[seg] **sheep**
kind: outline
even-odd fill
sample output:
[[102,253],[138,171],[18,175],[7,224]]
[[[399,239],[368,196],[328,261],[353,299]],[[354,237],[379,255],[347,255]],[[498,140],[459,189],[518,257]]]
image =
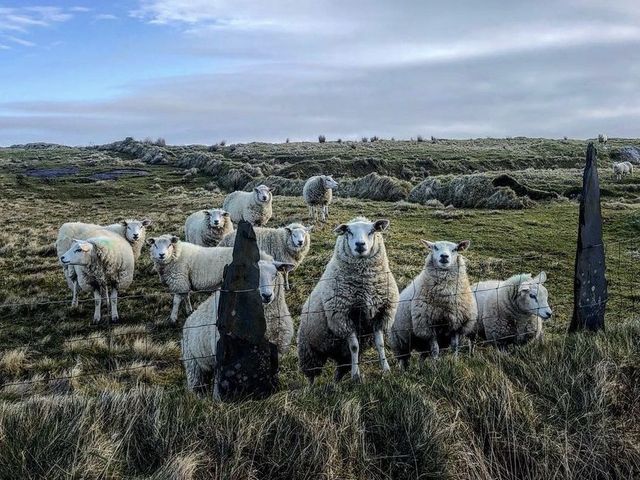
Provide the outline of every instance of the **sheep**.
[[[56,242],[56,246],[57,254],[59,258],[70,248],[75,239],[86,239],[99,234],[99,230],[103,229],[117,234],[126,239],[130,244],[132,248],[134,256],[134,262],[138,260],[140,253],[145,242],[146,230],[151,224],[151,220],[145,219],[140,221],[131,219],[127,219],[117,223],[105,226],[80,222],[69,222],[62,225],[59,230]],[[78,307],[78,288],[77,275],[75,269],[63,264],[63,272],[68,285],[73,293],[71,307]]]
[[303,190],[303,198],[309,207],[309,216],[312,221],[317,221],[318,208],[322,208],[320,212],[323,221],[328,220],[329,210],[329,205],[332,200],[332,189],[336,188],[339,184],[329,175],[318,175],[309,178],[304,185]]
[[613,168],[613,172],[615,180],[622,180],[623,177],[628,174],[633,176],[633,164],[628,161],[623,161],[625,162],[614,163]]
[[380,364],[384,374],[390,371],[384,348],[384,333],[392,322],[396,311],[399,293],[394,277],[389,268],[389,264],[382,234],[389,226],[389,220],[383,219],[372,222],[363,217],[357,217],[348,223],[339,225],[334,231],[337,236],[333,254],[321,278],[303,305],[298,334],[298,355],[300,368],[312,384],[328,359],[334,359],[337,364],[334,380],[339,381],[350,368],[352,381],[360,381],[359,357],[360,349],[359,336],[366,340],[361,347],[369,346],[373,337]]
[[268,186],[263,185],[259,185],[250,192],[237,191],[233,192],[226,196],[223,203],[223,209],[229,213],[232,221],[236,224],[242,220],[247,221],[255,226],[262,226],[266,225],[272,215],[272,194]]
[[494,280],[482,281],[473,285],[472,289],[476,298],[478,309],[477,333],[479,337],[495,344],[500,350],[504,350],[508,344],[522,344],[534,339],[541,339],[543,334],[542,329],[542,320],[548,320],[554,314],[548,303],[548,292],[543,284],[547,279],[547,274],[543,271],[533,278],[530,274],[521,274],[515,275],[504,281]]
[[598,142],[602,144],[606,144],[608,141],[608,136],[605,134],[600,133],[598,136]]
[[[199,391],[207,385],[211,385],[211,381],[216,365],[216,352],[219,333],[216,325],[220,292],[216,291],[195,310],[187,319],[183,327],[182,350],[182,357],[187,379],[187,388],[192,391]],[[260,271],[260,284],[259,289],[262,299],[266,323],[266,338],[277,346],[279,355],[284,355],[289,349],[293,335],[293,322],[284,297],[283,278],[281,274],[291,269],[293,265],[276,261],[262,253],[261,259],[258,263]]]
[[116,324],[119,320],[117,305],[118,292],[126,290],[132,284],[134,269],[134,254],[130,244],[122,236],[106,230],[99,230],[99,235],[85,240],[75,239],[70,248],[59,258],[64,266],[75,266],[78,284],[83,291],[93,291],[95,306],[93,321],[94,325],[101,322],[101,304],[103,292],[109,298],[111,309],[111,321]]
[[182,241],[175,235],[161,235],[163,236],[149,238],[147,242],[150,248],[150,255],[161,281],[173,295],[173,302],[170,317],[171,323],[176,324],[180,305],[184,299],[186,313],[190,314],[193,310],[189,296],[190,291],[212,291],[220,286],[223,279],[224,267],[232,261],[232,248],[224,247],[205,247]]
[[193,213],[186,219],[185,226],[185,240],[194,244],[207,247],[213,247],[217,246],[222,238],[233,231],[234,227],[233,223],[229,217],[229,213],[221,209],[211,209],[209,210],[201,210]]
[[[313,228],[313,226],[306,227],[299,223],[292,223],[284,227],[278,228],[258,227],[254,227],[258,248],[279,261],[293,264],[296,268],[305,259],[310,247],[310,238],[309,233]],[[236,232],[234,231],[223,238],[218,246],[233,246],[235,242]],[[287,272],[285,275],[285,289],[290,290]]]
[[389,335],[389,343],[403,368],[408,367],[411,350],[415,349],[421,352],[422,359],[426,358],[427,348],[433,358],[438,358],[440,347],[439,342],[449,343],[456,356],[458,352],[460,337],[471,334],[474,330],[477,319],[477,308],[475,299],[472,293],[466,269],[466,259],[459,253],[466,250],[471,243],[467,240],[456,243],[445,241],[433,242],[422,240],[428,251],[424,267],[421,273],[401,292],[396,316]]

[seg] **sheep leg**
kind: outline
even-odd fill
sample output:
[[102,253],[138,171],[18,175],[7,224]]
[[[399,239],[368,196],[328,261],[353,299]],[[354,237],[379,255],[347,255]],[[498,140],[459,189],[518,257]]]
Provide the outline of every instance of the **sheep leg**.
[[[335,372],[334,376],[334,380],[336,383],[340,381],[349,370],[349,366],[347,365],[338,365]],[[311,384],[315,378],[314,376],[311,380]]]
[[456,332],[451,335],[450,343],[453,353],[456,358],[458,357],[459,349],[459,339],[460,335]]
[[348,338],[348,342],[351,355],[351,378],[358,383],[361,379],[359,367],[359,344],[357,336],[355,332],[352,332]]
[[78,289],[79,285],[78,285],[77,281],[72,281],[72,289],[73,293],[71,305],[72,308],[77,308],[79,304],[78,299]]
[[328,219],[329,215],[329,209],[328,205],[324,205],[326,206],[323,206],[323,221],[325,221]]
[[185,310],[188,316],[189,315],[193,312],[193,310],[192,303],[191,302],[189,293],[188,293],[184,296],[185,300]]
[[197,364],[197,361],[193,359],[188,359],[184,361],[185,371],[187,382],[187,388],[191,391],[196,393],[200,393],[204,390],[205,384],[204,377],[200,369]]
[[384,339],[382,330],[376,330],[374,333],[374,339],[380,362],[381,367],[383,371],[383,374],[387,374],[390,370],[390,368],[386,356],[384,346]]
[[438,337],[434,334],[430,341],[430,347],[431,357],[434,359],[438,358],[439,354],[439,346],[437,338]]
[[182,297],[180,294],[174,294],[173,299],[173,305],[172,310],[170,315],[170,319],[171,323],[175,324],[177,321],[180,303],[181,303]]
[[101,290],[98,289],[93,291],[95,308],[94,309],[93,323],[95,324],[99,324],[101,319],[101,311],[102,295]]
[[119,322],[119,318],[117,306],[118,297],[118,293],[116,288],[112,288],[110,295],[111,309],[111,319],[112,323],[117,323]]
[[289,278],[289,272],[287,271],[286,270],[284,274],[285,290],[289,291],[291,288],[290,289]]

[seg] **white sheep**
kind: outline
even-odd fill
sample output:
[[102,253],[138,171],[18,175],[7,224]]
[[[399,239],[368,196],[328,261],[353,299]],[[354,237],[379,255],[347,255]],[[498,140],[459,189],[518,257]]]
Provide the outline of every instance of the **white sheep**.
[[421,240],[427,246],[428,252],[423,270],[401,293],[397,313],[389,335],[389,343],[404,369],[408,366],[411,350],[420,350],[422,358],[426,358],[428,350],[434,359],[439,353],[439,341],[450,345],[456,355],[458,351],[460,338],[469,335],[474,331],[477,318],[477,308],[467,275],[465,258],[459,254],[470,246],[469,240],[456,243],[445,241],[432,242]]
[[150,248],[150,254],[161,281],[173,295],[173,304],[170,319],[171,323],[176,323],[181,302],[185,300],[186,313],[190,314],[193,310],[189,296],[192,291],[203,291],[212,292],[221,285],[223,279],[224,267],[232,261],[232,248],[224,247],[204,247],[187,242],[180,241],[179,237],[172,235],[163,235],[155,238],[149,238],[147,242]]
[[222,209],[212,209],[208,210],[201,210],[193,213],[185,220],[185,240],[191,243],[207,247],[213,247],[217,246],[222,238],[226,235],[234,231],[233,221],[230,218],[229,213]]
[[[216,325],[220,292],[216,291],[188,317],[183,327],[182,350],[182,358],[186,373],[188,390],[199,391],[204,387],[212,385],[212,380],[216,365],[216,352],[219,333]],[[258,263],[260,274],[259,290],[262,298],[266,324],[266,338],[277,346],[279,355],[284,355],[289,349],[293,335],[293,322],[284,297],[283,278],[281,274],[292,268],[293,265],[275,261],[267,256],[261,255],[261,259]]]
[[598,136],[598,142],[604,144],[606,144],[608,141],[608,136],[605,134],[600,133]]
[[478,316],[477,331],[480,338],[485,339],[495,344],[502,350],[506,345],[514,343],[522,344],[534,339],[542,338],[542,320],[547,320],[552,316],[553,312],[548,303],[548,292],[543,283],[547,280],[546,272],[541,272],[534,278],[529,274],[521,274],[515,275],[504,281],[492,280],[478,282],[472,286],[478,307]]
[[613,166],[613,172],[615,180],[622,180],[623,177],[628,174],[633,176],[633,164],[627,160],[623,162],[615,163]]
[[[135,262],[138,259],[145,241],[146,235],[146,229],[151,225],[151,221],[147,219],[141,220],[126,219],[118,223],[105,226],[94,224],[79,222],[68,222],[63,224],[59,230],[56,242],[56,246],[57,254],[59,258],[69,249],[74,242],[74,239],[86,239],[98,235],[100,230],[104,229],[117,234],[126,239],[130,244],[132,248]],[[77,275],[75,269],[63,264],[63,272],[68,285],[73,293],[71,307],[77,307],[78,303],[78,286]]]
[[[306,227],[299,223],[292,223],[284,227],[279,228],[259,227],[254,227],[255,234],[258,248],[275,259],[282,262],[293,264],[296,268],[304,259],[308,253],[310,246],[310,237],[309,233],[313,228],[312,226]],[[236,235],[236,230],[223,238],[218,246],[234,246]],[[289,289],[288,273],[285,273],[285,284],[287,289]]]
[[253,225],[258,226],[262,226],[266,225],[272,215],[272,194],[268,186],[263,185],[259,185],[250,192],[237,191],[233,192],[226,196],[223,203],[223,209],[229,213],[232,221],[236,224],[242,220],[247,221]]
[[102,294],[109,298],[111,309],[111,321],[115,323],[119,321],[117,306],[118,293],[127,289],[132,284],[134,269],[134,255],[130,244],[119,235],[109,231],[101,230],[98,236],[83,240],[78,239],[74,241],[68,251],[59,258],[65,266],[74,266],[77,273],[78,284],[83,291],[93,291],[95,307],[93,321],[95,325],[101,321],[101,308]]
[[389,221],[385,219],[372,222],[361,216],[333,230],[338,235],[333,254],[321,278],[307,299],[302,309],[298,338],[298,352],[300,369],[312,383],[328,359],[334,359],[337,364],[335,379],[340,380],[345,373],[351,370],[351,378],[356,381],[360,380],[359,359],[360,347],[359,336],[363,342],[363,347],[370,345],[372,335],[383,373],[390,371],[384,348],[384,334],[394,318],[398,300],[398,289],[393,275],[390,270],[382,233],[389,225]]
[[309,216],[312,221],[316,221],[319,208],[322,221],[327,221],[329,214],[329,205],[332,200],[332,189],[337,188],[338,184],[330,175],[319,175],[310,177],[305,183],[303,189],[303,198],[305,202],[309,207]]

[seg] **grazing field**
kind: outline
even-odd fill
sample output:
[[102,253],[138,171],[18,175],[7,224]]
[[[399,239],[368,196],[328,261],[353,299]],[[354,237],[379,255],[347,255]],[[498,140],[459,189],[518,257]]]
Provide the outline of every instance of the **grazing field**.
[[[612,139],[599,153],[610,297],[605,334],[566,335],[572,308],[572,280],[581,172],[587,142],[519,138],[502,140],[341,142],[167,147],[129,140],[91,149],[37,145],[0,149],[0,452],[0,478],[355,478],[631,478],[640,474],[640,286],[640,176],[614,181],[611,166],[616,149],[639,141]],[[281,391],[267,400],[223,405],[186,393],[180,360],[180,327],[167,324],[172,299],[160,283],[145,248],[133,284],[119,302],[121,325],[90,325],[94,300],[85,294],[77,311],[69,307],[71,297],[53,248],[58,227],[66,221],[110,223],[126,218],[152,218],[151,236],[172,232],[181,236],[185,218],[196,209],[221,206],[226,191],[269,180],[274,187],[274,214],[269,227],[307,220],[307,208],[297,192],[308,175],[331,173],[340,183],[328,223],[313,230],[310,255],[292,276],[287,301],[296,322],[302,305],[332,254],[334,226],[358,215],[392,220],[385,239],[393,273],[401,290],[422,268],[425,251],[419,240],[472,240],[467,254],[471,281],[546,271],[554,317],[545,324],[545,340],[500,354],[488,345],[454,359],[448,354],[401,374],[392,363],[393,375],[382,378],[372,351],[365,354],[363,385],[333,384],[331,367],[312,388],[298,371],[294,350],[281,363]],[[411,191],[427,179],[480,174],[494,178],[506,173],[517,182],[495,188],[518,203],[502,203],[503,208],[456,208],[438,200],[411,201]]]

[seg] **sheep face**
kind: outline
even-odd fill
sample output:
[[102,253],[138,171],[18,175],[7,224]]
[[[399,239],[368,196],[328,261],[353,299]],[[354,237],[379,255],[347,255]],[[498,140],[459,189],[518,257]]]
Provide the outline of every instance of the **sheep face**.
[[422,241],[430,252],[427,258],[426,263],[431,262],[432,266],[437,269],[446,270],[453,268],[457,268],[458,262],[458,253],[467,249],[470,245],[470,241],[467,240],[457,243],[446,241],[431,242],[423,239]]
[[306,227],[297,225],[290,225],[284,228],[288,233],[288,239],[290,248],[295,251],[298,251],[303,249],[307,241],[307,235],[313,228],[313,226]]
[[256,197],[256,201],[259,203],[268,203],[271,199],[272,195],[270,191],[269,187],[268,187],[264,185],[260,185],[260,186],[254,188],[254,192]]
[[150,248],[150,254],[153,261],[160,264],[164,264],[168,263],[173,259],[175,252],[175,247],[179,240],[178,237],[171,235],[164,235],[156,238],[150,238],[146,241]]
[[205,215],[206,215],[209,227],[213,229],[221,229],[225,227],[225,223],[229,218],[229,213],[224,210],[220,209],[213,209],[211,210],[205,210]]
[[295,266],[292,264],[275,261],[263,260],[259,260],[260,282],[259,289],[263,304],[268,305],[275,299],[275,295],[274,291],[277,283],[277,275],[279,272],[284,273],[291,271]]
[[380,233],[388,228],[389,224],[389,220],[383,219],[372,222],[365,219],[356,219],[347,224],[342,224],[333,231],[347,244],[348,253],[352,256],[358,258],[366,258],[376,254],[380,248],[380,245],[383,241]]
[[544,320],[548,320],[552,316],[553,312],[548,303],[548,292],[546,288],[543,284],[546,280],[546,273],[542,272],[537,276],[520,284],[517,299],[518,308],[523,312],[530,313],[534,313]]
[[330,175],[322,176],[323,180],[324,188],[327,189],[332,189],[337,188],[338,184]]
[[124,220],[121,222],[125,229],[125,237],[130,243],[134,243],[142,237],[147,227],[151,225],[151,221],[147,219],[141,221],[131,220]]
[[63,265],[74,265],[85,266],[90,264],[92,252],[95,246],[89,242],[74,239],[74,241],[68,251],[63,254],[60,258]]

